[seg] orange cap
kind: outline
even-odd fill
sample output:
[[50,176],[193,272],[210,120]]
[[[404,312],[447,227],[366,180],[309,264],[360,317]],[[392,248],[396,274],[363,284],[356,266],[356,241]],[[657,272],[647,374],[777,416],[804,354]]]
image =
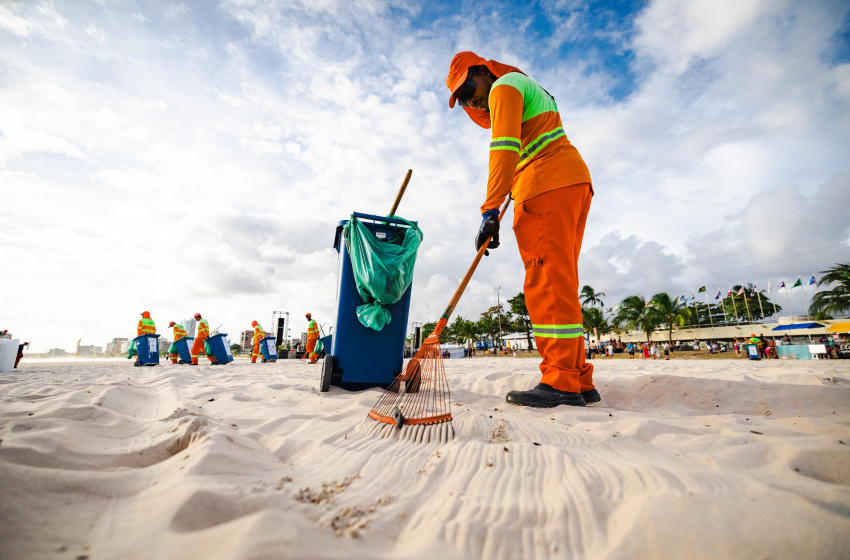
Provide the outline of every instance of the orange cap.
[[201,314],[200,313],[196,313],[194,316],[195,318],[200,317],[201,317]]
[[255,320],[253,321],[252,322],[252,326],[256,326],[260,324]]
[[141,316],[144,318],[150,318],[150,313],[147,311],[145,311],[141,313]]
[[449,107],[454,108],[456,101],[456,94],[458,89],[466,82],[469,68],[473,66],[485,65],[487,61],[483,58],[470,51],[464,51],[455,55],[451,62],[449,72],[446,81],[446,86],[450,89],[451,95],[449,101]]
[[306,313],[305,317],[309,317],[307,318],[311,317],[311,313]]
[[173,321],[171,321],[168,326],[169,328],[174,326],[176,323]]

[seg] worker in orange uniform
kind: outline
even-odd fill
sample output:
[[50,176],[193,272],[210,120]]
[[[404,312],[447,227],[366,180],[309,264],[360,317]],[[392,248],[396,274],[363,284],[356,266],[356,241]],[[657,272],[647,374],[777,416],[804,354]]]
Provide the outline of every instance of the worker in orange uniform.
[[483,58],[471,52],[461,52],[452,59],[446,83],[451,92],[449,107],[458,103],[479,127],[492,129],[486,199],[481,207],[482,222],[475,241],[476,251],[492,235],[488,249],[499,247],[499,207],[510,192],[514,201],[513,227],[526,272],[524,294],[542,361],[540,383],[531,390],[509,392],[506,399],[511,404],[538,407],[565,405],[581,406],[601,399],[592,382],[593,365],[585,363],[584,343],[577,263],[593,191],[589,172],[582,158],[565,134],[554,98],[536,82],[517,68]]
[[253,321],[252,324],[254,330],[253,341],[253,348],[251,358],[251,362],[255,363],[260,354],[260,345],[261,341],[265,338],[265,334],[263,329],[257,321]]
[[308,319],[307,342],[305,357],[309,356],[309,363],[315,364],[319,356],[319,353],[314,351],[318,342],[320,333],[319,328],[315,320],[313,320],[310,313],[308,313],[304,316]]
[[198,365],[199,356],[203,355],[208,358],[213,365],[217,365],[219,363],[212,356],[208,356],[205,351],[205,342],[209,335],[209,325],[206,319],[203,319],[200,313],[196,313],[194,317],[198,325],[197,335],[191,350],[191,357],[192,365]]
[[[168,326],[173,329],[173,333],[174,339],[169,349],[169,353],[171,361],[174,365],[178,363],[179,354],[177,349],[176,342],[187,336],[187,333],[183,326],[172,321],[171,321]],[[184,362],[180,361],[181,365]]]
[[[156,334],[156,329],[154,321],[151,319],[151,315],[147,310],[141,313],[141,318],[137,326],[137,337],[147,334]],[[127,359],[131,359],[132,357],[137,356],[135,338],[128,349]]]

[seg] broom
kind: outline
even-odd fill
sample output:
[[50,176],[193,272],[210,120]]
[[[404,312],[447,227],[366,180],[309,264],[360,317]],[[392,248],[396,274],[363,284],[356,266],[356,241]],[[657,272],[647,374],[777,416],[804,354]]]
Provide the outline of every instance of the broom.
[[[408,362],[403,372],[398,375],[367,416],[379,423],[369,430],[379,437],[391,437],[418,442],[440,441],[445,443],[453,438],[454,432],[451,421],[450,393],[443,365],[439,339],[477,266],[487,250],[491,238],[487,238],[478,251],[471,265],[442,316],[413,358]],[[499,217],[500,222],[506,213],[510,200],[510,194],[502,206]]]

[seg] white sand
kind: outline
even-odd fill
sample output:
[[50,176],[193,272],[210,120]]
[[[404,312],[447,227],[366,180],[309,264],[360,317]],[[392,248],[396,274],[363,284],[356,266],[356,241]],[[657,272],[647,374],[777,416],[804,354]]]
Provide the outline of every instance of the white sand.
[[391,558],[849,558],[850,547],[850,363],[841,361],[799,362],[597,360],[595,377],[604,401],[589,408],[525,409],[504,404],[505,392],[537,383],[535,360],[480,358],[444,361],[452,392],[455,439],[447,445],[399,442],[366,435],[367,415],[381,391],[317,393],[318,367],[288,359],[274,364],[235,363],[225,366],[133,368],[130,363],[26,364],[0,381],[0,558],[137,559]]

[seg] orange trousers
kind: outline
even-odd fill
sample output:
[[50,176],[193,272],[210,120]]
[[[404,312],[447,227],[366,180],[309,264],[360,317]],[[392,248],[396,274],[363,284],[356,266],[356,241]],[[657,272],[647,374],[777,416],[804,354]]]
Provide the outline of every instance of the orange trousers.
[[316,363],[319,355],[318,353],[314,353],[314,351],[318,341],[318,338],[308,338],[307,343],[306,350],[306,354],[309,355],[310,361],[312,363]]
[[539,366],[542,374],[541,382],[561,391],[578,392],[594,389],[592,378],[593,366],[585,361],[584,341],[577,264],[592,196],[591,186],[585,183],[546,192],[516,205],[513,227],[526,272],[524,291],[526,303],[542,362]]
[[204,349],[204,343],[207,338],[195,338],[191,351],[191,360],[193,364],[198,364],[199,355],[205,355],[212,363],[215,359],[211,356],[207,356]]
[[251,363],[255,363],[261,352],[260,348],[259,343],[255,343],[253,347],[251,358]]

